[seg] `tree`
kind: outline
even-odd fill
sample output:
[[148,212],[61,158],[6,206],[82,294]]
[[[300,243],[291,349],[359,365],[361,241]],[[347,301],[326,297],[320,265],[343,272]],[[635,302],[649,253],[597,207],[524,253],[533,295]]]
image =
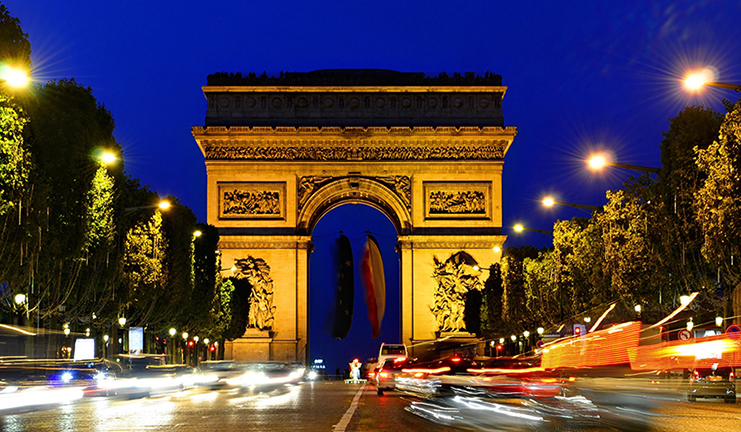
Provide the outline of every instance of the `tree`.
[[724,117],[713,109],[701,107],[686,107],[675,117],[671,119],[669,129],[662,134],[661,151],[662,168],[660,177],[654,188],[656,192],[654,209],[658,212],[656,224],[652,229],[654,248],[654,256],[657,260],[657,276],[663,280],[663,298],[675,298],[688,291],[687,287],[700,287],[707,285],[708,275],[714,272],[702,255],[701,248],[704,241],[702,230],[698,220],[695,202],[695,195],[705,182],[707,174],[699,169],[697,162],[698,152],[708,148],[717,137]]
[[10,16],[9,12],[5,6],[0,3],[0,61],[9,64],[29,70],[31,66],[31,46],[28,40],[28,35],[23,32],[18,18]]
[[531,317],[528,317],[526,311],[526,301],[525,278],[523,264],[526,258],[536,259],[540,251],[533,246],[525,245],[523,246],[506,248],[502,260],[503,291],[502,302],[502,320],[505,328],[518,332],[530,324]]
[[601,226],[602,236],[604,247],[606,270],[611,276],[611,290],[628,305],[647,302],[651,297],[650,280],[653,275],[647,233],[649,229],[648,221],[645,214],[642,210],[640,199],[625,190],[619,190],[614,192],[607,191],[608,202],[604,207],[604,212],[597,215],[598,222]]
[[702,245],[702,254],[713,267],[718,269],[723,276],[727,290],[731,292],[733,316],[741,316],[741,292],[738,288],[741,278],[738,263],[734,264],[734,257],[737,262],[741,253],[741,188],[741,100],[731,107],[721,126],[718,139],[705,149],[697,148],[697,165],[706,178],[702,186],[695,195],[697,208],[697,218],[702,230],[704,241]]
[[559,295],[558,304],[560,304],[559,316],[564,317],[576,315],[592,307],[612,299],[609,275],[605,273],[604,252],[604,245],[602,241],[602,228],[594,219],[574,218],[569,221],[557,221],[554,225],[554,250],[553,259],[554,263],[553,274]]
[[502,330],[501,322],[502,316],[502,307],[503,285],[500,263],[494,263],[489,268],[489,276],[486,280],[482,292],[481,319],[481,331],[483,335],[490,337]]
[[542,250],[536,258],[525,258],[523,262],[523,271],[525,280],[526,314],[530,318],[528,323],[532,326],[542,326],[553,325],[559,321],[562,314],[560,303],[560,295],[556,275],[555,250]]
[[[27,189],[30,166],[28,145],[24,138],[28,121],[27,112],[21,107],[5,85],[0,85],[0,298],[5,304],[12,305],[11,297],[24,289],[23,282],[28,281],[26,269],[21,269],[23,262],[21,248],[25,239],[25,234],[19,222],[22,202]],[[0,67],[7,65],[23,68],[30,71],[31,61],[30,56],[31,52],[28,35],[23,32],[18,19],[11,17],[5,5],[0,5]]]

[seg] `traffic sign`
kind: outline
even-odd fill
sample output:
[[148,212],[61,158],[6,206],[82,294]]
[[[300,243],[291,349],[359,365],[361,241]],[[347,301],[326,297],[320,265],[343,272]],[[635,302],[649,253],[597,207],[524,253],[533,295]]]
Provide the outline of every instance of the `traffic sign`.
[[542,348],[544,346],[544,342],[542,340],[538,340],[536,344],[537,348]]
[[681,330],[680,332],[679,330],[678,336],[679,340],[688,340],[692,338],[692,335],[690,331],[688,330]]
[[738,325],[734,324],[728,327],[727,332],[729,338],[737,340],[741,337],[741,329]]

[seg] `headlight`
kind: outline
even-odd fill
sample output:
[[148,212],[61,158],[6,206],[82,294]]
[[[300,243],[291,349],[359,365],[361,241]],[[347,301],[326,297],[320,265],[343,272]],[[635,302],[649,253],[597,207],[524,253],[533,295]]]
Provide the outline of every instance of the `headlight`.
[[316,379],[318,375],[316,371],[310,371],[308,374],[308,379],[313,380],[315,380]]
[[70,372],[64,372],[61,378],[64,383],[68,383],[72,380],[73,376]]

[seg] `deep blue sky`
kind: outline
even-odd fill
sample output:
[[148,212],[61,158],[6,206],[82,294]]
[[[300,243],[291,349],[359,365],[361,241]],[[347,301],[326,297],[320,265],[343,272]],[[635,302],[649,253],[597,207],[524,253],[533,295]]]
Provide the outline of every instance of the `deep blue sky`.
[[[212,72],[308,71],[331,68],[376,68],[433,74],[471,71],[500,73],[508,90],[503,102],[505,123],[520,130],[504,162],[504,232],[511,235],[506,245],[550,245],[550,237],[536,233],[514,234],[509,227],[518,222],[533,228],[550,229],[554,221],[585,214],[568,207],[544,211],[538,202],[548,192],[565,202],[598,205],[605,203],[605,190],[618,188],[630,173],[615,168],[598,177],[584,169],[583,161],[590,149],[609,148],[618,162],[659,167],[659,144],[669,122],[685,105],[708,104],[722,111],[721,99],[738,97],[731,91],[714,89],[703,96],[690,95],[681,90],[680,79],[689,66],[713,66],[718,72],[717,81],[741,83],[741,3],[737,0],[537,2],[470,0],[464,2],[375,0],[371,2],[325,1],[143,1],[109,2],[105,1],[5,0],[11,15],[18,17],[32,44],[35,80],[71,78],[93,88],[94,96],[112,112],[117,124],[115,135],[123,147],[126,171],[163,195],[173,194],[205,220],[205,164],[189,129],[204,124],[206,104],[201,87]],[[326,218],[346,218],[339,208]],[[360,230],[382,231],[382,226],[362,226]],[[364,223],[359,216],[350,216],[356,225]],[[356,317],[364,315],[365,309],[356,309]]]

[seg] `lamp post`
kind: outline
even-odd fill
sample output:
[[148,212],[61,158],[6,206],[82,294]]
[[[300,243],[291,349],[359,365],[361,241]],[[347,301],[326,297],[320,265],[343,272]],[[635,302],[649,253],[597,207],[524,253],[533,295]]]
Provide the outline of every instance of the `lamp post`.
[[164,200],[163,200],[158,203],[153,205],[139,206],[132,207],[128,207],[123,210],[126,212],[131,212],[142,209],[158,208],[161,210],[167,210],[172,206],[168,201]]
[[170,338],[170,363],[175,364],[176,362],[176,339],[175,337],[178,331],[174,328],[170,328],[168,334],[169,332]]
[[597,211],[602,209],[602,207],[598,206],[579,204],[555,201],[551,196],[547,196],[541,201],[544,207],[550,208],[556,205],[569,206],[573,208],[584,209],[588,210]]
[[553,235],[553,231],[551,230],[544,230],[528,228],[520,224],[517,224],[513,226],[513,228],[516,232],[529,231],[535,232],[547,235]]
[[741,91],[741,85],[728,83],[715,82],[714,72],[707,68],[701,71],[689,74],[684,81],[684,84],[686,88],[692,91],[700,90],[704,86],[709,86],[733,90],[737,92]]
[[[27,302],[27,298],[26,294],[20,293],[14,297],[14,301],[19,307],[23,305],[25,309],[26,321],[28,321],[28,316],[29,310]],[[18,324],[20,325],[20,315]]]
[[125,327],[127,320],[124,316],[120,316],[118,320],[118,323],[122,331],[122,338],[120,339],[121,343],[121,352],[127,354],[128,354],[128,349],[127,344],[128,340]]
[[624,168],[630,170],[642,172],[647,173],[659,174],[660,170],[659,168],[638,165],[619,163],[608,160],[607,156],[601,155],[593,155],[587,162],[588,166],[594,170],[598,170],[605,166],[611,166]]
[[188,353],[187,348],[187,340],[189,335],[187,331],[182,333],[183,345],[183,356],[182,354],[183,360],[183,364],[188,364],[187,357]]

